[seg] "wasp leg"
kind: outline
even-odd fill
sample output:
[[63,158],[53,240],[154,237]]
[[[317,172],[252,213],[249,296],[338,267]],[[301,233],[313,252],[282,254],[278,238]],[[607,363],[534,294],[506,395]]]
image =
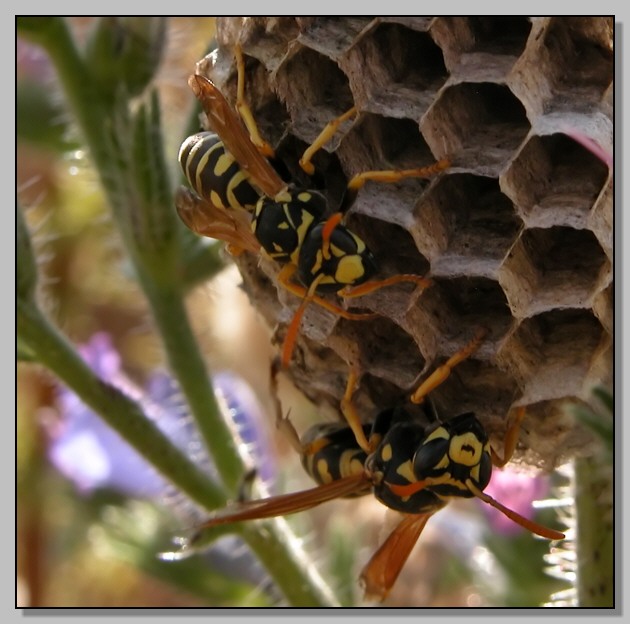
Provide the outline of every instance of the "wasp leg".
[[338,295],[344,298],[351,298],[365,295],[387,286],[402,282],[412,282],[424,288],[428,287],[432,284],[431,280],[414,274],[399,274],[380,280],[375,280],[353,287],[345,287],[338,292]]
[[309,302],[313,300],[315,296],[315,292],[320,282],[324,275],[321,275],[312,282],[298,307],[290,324],[283,344],[282,353],[282,363],[284,367],[287,367],[291,359],[292,354],[297,337],[302,318]]
[[[314,303],[335,314],[349,320],[368,320],[377,317],[378,313],[355,313],[344,309],[315,294],[309,299]],[[296,269],[295,265],[287,264],[282,268],[277,277],[278,282],[287,290],[298,297],[303,298],[307,295],[307,288],[290,280]]]
[[455,366],[471,356],[479,347],[484,337],[487,333],[485,329],[480,329],[472,340],[460,350],[447,360],[447,362],[435,369],[431,375],[418,387],[412,395],[410,400],[416,404],[420,404],[424,401],[426,396],[445,381],[450,375]]
[[360,374],[359,372],[358,365],[354,364],[351,368],[348,378],[344,395],[341,402],[341,409],[348,424],[352,430],[359,445],[366,453],[370,454],[373,450],[365,434],[361,421],[353,403],[352,398],[355,391]]
[[328,310],[340,316],[349,320],[366,320],[374,318],[379,315],[375,313],[353,313],[336,306],[317,296],[315,293],[321,279],[325,277],[323,274],[319,276],[313,281],[308,289],[289,281],[286,275],[290,276],[296,268],[286,264],[278,276],[278,281],[290,292],[303,298],[297,309],[289,326],[284,341],[282,349],[282,363],[285,368],[290,363],[302,318],[307,306],[310,302],[314,302]]
[[357,107],[353,107],[328,123],[309,147],[305,150],[299,163],[303,170],[309,175],[313,175],[315,169],[311,161],[315,153],[318,151],[332,138],[339,128],[340,124],[357,114]]
[[270,144],[263,139],[261,135],[251,110],[245,98],[245,64],[240,44],[237,43],[234,48],[237,70],[237,93],[236,108],[248,131],[252,142],[265,157],[272,157],[276,154]]
[[506,433],[504,439],[504,444],[503,455],[501,456],[491,447],[492,464],[500,468],[506,465],[510,460],[516,447],[520,430],[520,426],[525,414],[525,408],[521,406],[517,410],[513,421]]
[[349,181],[341,206],[341,211],[345,212],[354,201],[359,190],[370,180],[382,183],[394,183],[407,178],[428,178],[448,168],[451,164],[450,160],[445,158],[427,166],[404,170],[394,170],[368,171],[357,174]]

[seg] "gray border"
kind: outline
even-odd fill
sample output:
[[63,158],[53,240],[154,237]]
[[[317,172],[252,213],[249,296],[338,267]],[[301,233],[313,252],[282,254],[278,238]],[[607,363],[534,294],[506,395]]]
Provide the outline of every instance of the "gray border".
[[[623,153],[628,140],[621,113],[626,96],[627,81],[621,80],[621,72],[628,51],[623,41],[626,5],[622,5],[615,15],[615,68],[616,72],[615,111],[615,228],[614,236],[617,285],[614,299],[615,323],[615,387],[617,391],[616,410],[616,459],[615,500],[622,503],[615,505],[616,536],[615,595],[617,607],[613,609],[545,610],[543,615],[558,618],[621,616],[623,612],[623,595],[621,583],[625,570],[627,541],[621,535],[622,506],[627,507],[627,497],[620,496],[623,470],[622,435],[624,448],[628,448],[626,436],[629,428],[624,427],[620,415],[625,413],[625,398],[622,392],[621,373],[627,348],[626,337],[621,325],[622,313],[629,289],[622,242],[630,240],[630,235],[627,231],[629,220],[623,218]],[[10,619],[46,617],[51,621],[90,617],[127,619],[135,623],[145,618],[173,618],[174,622],[182,616],[211,617],[215,620],[255,617],[263,621],[280,616],[318,618],[341,616],[345,618],[391,615],[405,618],[464,617],[468,620],[485,620],[489,617],[541,618],[543,614],[541,609],[475,609],[472,613],[464,609],[401,609],[381,608],[320,610],[306,609],[57,609],[23,610],[11,608]],[[3,32],[2,45],[8,48],[2,58],[13,64],[2,74],[9,77],[15,70],[15,21],[4,19],[0,27]],[[1,601],[3,605],[15,605],[15,561],[6,555],[3,560],[7,582],[1,584],[13,594]],[[83,14],[87,6],[76,3],[55,3],[55,9],[66,14]],[[240,0],[238,6],[243,14],[255,14],[260,8],[259,2]],[[46,14],[51,5],[43,2],[29,2],[29,14]],[[3,514],[4,535],[15,535],[15,519]],[[15,471],[2,470],[3,478],[10,479],[10,487],[3,491],[13,491],[15,502]],[[316,8],[322,11],[339,9],[339,3],[319,0]],[[130,8],[129,2],[110,2],[108,8],[121,8],[120,14],[127,14]],[[281,14],[286,4],[265,2],[265,9],[273,14],[275,8]],[[451,2],[448,7],[465,11],[471,8],[469,2]],[[371,6],[363,0],[358,7],[362,13],[379,13],[378,8],[374,2],[375,11],[369,12]],[[9,207],[5,206],[2,218],[10,220],[3,232],[8,234],[12,227]],[[8,369],[11,374],[2,376],[2,380],[13,380],[15,414],[15,367]],[[15,423],[9,422],[9,432],[2,440],[15,440]],[[211,7],[206,3],[197,3],[198,14],[202,15]],[[490,2],[487,11],[477,2],[475,7],[479,13],[492,13]],[[529,7],[533,13],[537,8],[550,9],[549,2]],[[13,323],[3,323],[3,328],[15,327],[15,311],[11,310]],[[8,160],[3,163],[3,176],[10,176]],[[6,261],[0,264],[4,271],[9,272],[12,265]],[[396,14],[395,7],[390,2],[387,8]],[[12,185],[7,181],[1,188],[8,190]],[[13,445],[13,465],[15,470],[15,446]],[[13,185],[15,189],[15,166],[13,165]],[[15,120],[15,101],[13,101],[13,123]],[[405,6],[400,6],[401,14],[405,14]],[[4,452],[4,457],[11,457],[11,452]],[[189,3],[186,7],[190,10],[196,8]],[[24,11],[25,5],[14,8]],[[12,396],[7,392],[2,396]]]

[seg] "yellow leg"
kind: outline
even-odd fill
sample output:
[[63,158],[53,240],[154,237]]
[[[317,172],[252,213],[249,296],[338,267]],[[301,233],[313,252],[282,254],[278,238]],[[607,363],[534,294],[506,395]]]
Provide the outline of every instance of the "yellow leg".
[[487,333],[485,329],[481,329],[471,341],[459,351],[449,358],[446,363],[435,369],[431,375],[418,387],[411,397],[411,401],[416,404],[421,404],[425,399],[428,394],[444,382],[450,375],[455,366],[471,356],[479,347],[484,337]]
[[363,430],[361,421],[352,401],[352,399],[359,377],[359,371],[357,366],[353,364],[349,374],[345,392],[341,402],[341,408],[342,412],[354,434],[358,444],[366,453],[370,454],[373,450],[367,439]]
[[405,170],[394,170],[372,171],[363,172],[354,176],[348,184],[348,188],[354,191],[358,191],[369,180],[385,183],[394,183],[407,178],[423,178],[430,177],[449,167],[451,163],[448,159],[442,159],[428,166]]
[[407,178],[425,178],[430,177],[449,167],[451,164],[448,159],[442,159],[428,166],[404,170],[367,171],[356,175],[349,182],[340,207],[340,212],[346,212],[353,203],[356,198],[358,191],[370,180],[383,183],[394,183]]
[[492,464],[500,468],[506,465],[510,460],[517,445],[521,422],[524,418],[525,414],[525,407],[519,407],[512,423],[505,434],[503,454],[501,457],[491,446],[491,450]]
[[275,153],[272,147],[261,136],[255,120],[250,108],[245,98],[245,64],[240,44],[237,43],[234,48],[237,68],[237,95],[236,108],[248,131],[252,142],[265,157],[273,157]]
[[299,163],[302,168],[308,175],[312,175],[315,169],[311,161],[315,153],[321,149],[334,135],[337,132],[339,125],[356,114],[357,110],[353,107],[341,115],[329,122],[324,128],[319,135],[305,151]]

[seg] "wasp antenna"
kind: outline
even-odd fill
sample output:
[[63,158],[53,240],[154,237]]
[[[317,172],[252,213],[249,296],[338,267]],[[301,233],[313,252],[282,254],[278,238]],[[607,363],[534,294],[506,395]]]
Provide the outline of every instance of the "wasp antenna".
[[478,498],[500,511],[505,515],[516,523],[533,533],[550,540],[560,540],[565,538],[565,534],[532,521],[512,510],[506,507],[487,494],[478,489],[469,478],[466,482],[467,488]]

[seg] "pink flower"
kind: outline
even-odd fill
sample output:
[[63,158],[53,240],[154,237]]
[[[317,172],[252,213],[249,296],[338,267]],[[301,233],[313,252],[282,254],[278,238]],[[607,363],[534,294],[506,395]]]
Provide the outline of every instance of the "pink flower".
[[[548,478],[544,475],[533,476],[507,467],[502,469],[495,469],[492,474],[491,481],[484,491],[502,504],[530,520],[534,518],[536,510],[533,506],[533,501],[546,497],[549,490]],[[496,509],[482,501],[478,501],[483,510],[492,531],[505,535],[515,535],[525,529]]]

